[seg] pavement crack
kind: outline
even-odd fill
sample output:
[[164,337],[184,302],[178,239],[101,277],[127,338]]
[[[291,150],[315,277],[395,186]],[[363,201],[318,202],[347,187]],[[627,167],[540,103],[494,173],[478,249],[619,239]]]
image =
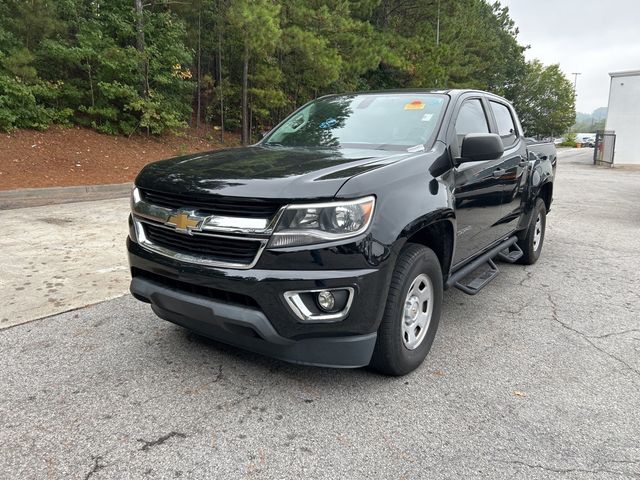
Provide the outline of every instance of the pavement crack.
[[236,406],[244,402],[261,396],[264,391],[264,386],[256,392],[244,395],[238,392],[239,398],[221,403],[216,406],[217,410],[225,409],[229,407]]
[[600,347],[592,341],[592,338],[599,338],[597,337],[592,337],[560,320],[557,311],[557,306],[550,293],[546,294],[552,307],[552,316],[553,320],[564,328],[580,336],[581,337],[594,348],[603,354],[623,365],[629,371],[639,377],[640,377],[640,371],[639,371],[621,358],[607,351]]
[[623,459],[619,460],[608,460],[607,463],[612,463],[631,464],[640,464],[640,460],[626,460]]
[[144,443],[140,449],[142,451],[146,451],[153,447],[160,445],[164,443],[170,439],[174,437],[182,438],[186,438],[188,436],[182,432],[171,431],[171,432],[156,439],[151,441],[149,441],[142,439],[138,439],[138,442]]
[[624,472],[598,468],[596,469],[570,468],[563,468],[546,466],[541,464],[530,464],[523,461],[515,460],[505,461],[499,460],[501,463],[517,465],[535,469],[540,469],[546,471],[560,474],[575,473],[593,473],[591,474],[609,473],[619,475],[629,475]]
[[525,268],[524,272],[526,275],[519,283],[520,286],[524,286],[524,283],[532,278],[533,274],[534,273],[530,271]]
[[90,471],[85,475],[84,479],[87,480],[91,478],[94,474],[107,467],[108,465],[104,463],[102,463],[103,457],[101,456],[95,456],[91,458],[93,459],[94,463]]
[[224,379],[223,367],[223,363],[218,366],[218,372],[216,376],[212,381],[212,383],[216,383]]
[[597,339],[607,338],[612,336],[623,335],[629,333],[631,333],[640,332],[640,329],[629,329],[624,331],[616,332],[611,332],[606,334],[600,335],[590,335],[587,337]]
[[517,310],[505,310],[505,312],[511,315],[519,315],[527,308],[531,306],[528,301]]

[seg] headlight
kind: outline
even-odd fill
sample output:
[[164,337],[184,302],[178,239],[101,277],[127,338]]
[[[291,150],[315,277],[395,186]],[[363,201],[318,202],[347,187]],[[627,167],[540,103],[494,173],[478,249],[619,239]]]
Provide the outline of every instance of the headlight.
[[330,242],[356,236],[366,231],[372,218],[375,202],[375,197],[369,196],[357,200],[315,204],[289,205],[285,210],[279,220],[267,248],[288,247]]

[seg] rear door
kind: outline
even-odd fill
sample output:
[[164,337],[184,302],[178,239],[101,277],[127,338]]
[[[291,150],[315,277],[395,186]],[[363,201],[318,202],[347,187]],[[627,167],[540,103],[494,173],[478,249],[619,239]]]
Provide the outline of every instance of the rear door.
[[[503,188],[501,181],[495,174],[502,163],[502,157],[490,160],[464,163],[454,168],[454,194],[456,207],[457,233],[454,265],[481,251],[499,238],[499,233],[496,229],[501,218],[501,207]],[[478,94],[471,94],[464,97],[457,107],[448,137],[452,155],[455,159],[460,156],[462,141],[465,135],[471,133],[490,133],[492,125],[488,111],[489,106],[484,97]]]
[[525,189],[526,176],[524,175],[526,167],[527,152],[525,140],[518,126],[519,124],[512,108],[509,104],[499,99],[489,97],[488,102],[492,118],[492,132],[501,136],[505,150],[498,169],[494,174],[502,189],[502,199],[501,218],[495,229],[498,236],[505,236],[512,232],[516,229],[519,218],[522,212],[522,196]]

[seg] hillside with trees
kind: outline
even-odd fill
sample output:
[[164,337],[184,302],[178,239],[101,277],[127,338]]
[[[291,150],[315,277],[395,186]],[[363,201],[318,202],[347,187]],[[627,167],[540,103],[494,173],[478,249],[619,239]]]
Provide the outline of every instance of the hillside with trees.
[[575,123],[570,130],[574,132],[594,133],[600,130],[604,130],[607,116],[607,107],[599,107],[591,113],[587,113],[577,112]]
[[395,88],[478,88],[507,96],[523,114],[523,122],[529,134],[546,135],[565,131],[575,120],[573,89],[557,66],[545,67],[538,62],[526,63],[517,28],[505,7],[478,0],[199,0],[0,0],[0,131],[21,128],[43,129],[52,124],[76,124],[109,134],[160,133],[180,130],[189,125],[214,127],[224,139],[224,131],[241,131],[245,143],[312,98],[328,93]]

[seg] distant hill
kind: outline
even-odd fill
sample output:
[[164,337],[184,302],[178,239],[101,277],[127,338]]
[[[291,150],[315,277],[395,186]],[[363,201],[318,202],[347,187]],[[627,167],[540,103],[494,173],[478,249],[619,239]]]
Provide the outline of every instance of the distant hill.
[[570,131],[579,132],[592,133],[605,128],[604,126],[607,114],[607,107],[601,107],[596,109],[591,113],[578,112],[576,115],[576,122]]
[[595,121],[604,120],[606,119],[607,115],[607,107],[600,107],[593,111],[591,115]]

